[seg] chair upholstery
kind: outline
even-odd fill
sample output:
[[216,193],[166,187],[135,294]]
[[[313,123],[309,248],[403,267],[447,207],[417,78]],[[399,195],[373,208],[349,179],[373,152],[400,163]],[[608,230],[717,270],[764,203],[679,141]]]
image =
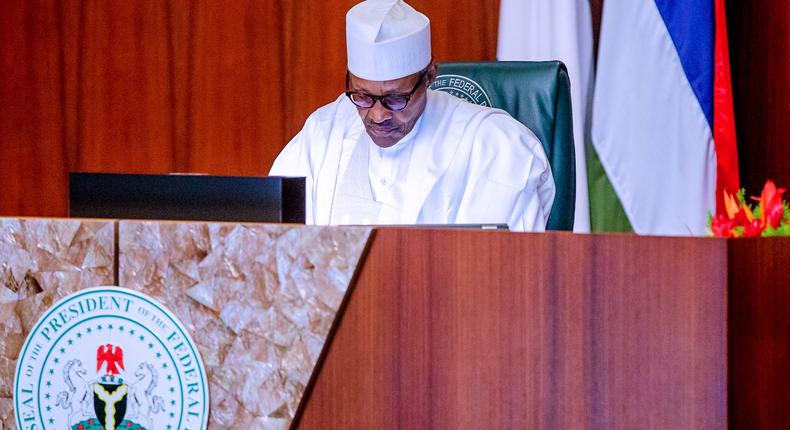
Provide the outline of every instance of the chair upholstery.
[[503,109],[534,132],[543,145],[551,167],[556,188],[556,193],[547,227],[548,230],[572,230],[574,220],[575,198],[575,164],[570,91],[570,85],[565,65],[558,61],[540,62],[474,62],[440,63],[437,80],[432,84],[431,89],[444,91],[477,104]]

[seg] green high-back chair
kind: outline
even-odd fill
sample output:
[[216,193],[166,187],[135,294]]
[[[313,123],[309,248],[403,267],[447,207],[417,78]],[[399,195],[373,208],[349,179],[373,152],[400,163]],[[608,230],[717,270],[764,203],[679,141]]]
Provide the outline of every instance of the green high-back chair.
[[432,84],[431,89],[444,91],[477,104],[503,109],[534,132],[543,145],[551,167],[556,188],[556,193],[547,227],[548,230],[573,230],[575,199],[575,163],[570,88],[566,67],[559,61],[541,62],[474,62],[440,63],[437,80]]

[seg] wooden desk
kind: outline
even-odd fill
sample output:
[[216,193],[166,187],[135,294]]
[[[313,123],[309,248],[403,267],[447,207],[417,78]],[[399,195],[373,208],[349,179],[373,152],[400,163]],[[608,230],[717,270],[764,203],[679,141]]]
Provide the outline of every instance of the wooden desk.
[[300,429],[534,428],[557,429],[662,429],[787,428],[790,424],[790,368],[790,240],[786,239],[763,240],[733,240],[651,237],[624,235],[519,234],[490,232],[378,229],[310,390],[295,424]]

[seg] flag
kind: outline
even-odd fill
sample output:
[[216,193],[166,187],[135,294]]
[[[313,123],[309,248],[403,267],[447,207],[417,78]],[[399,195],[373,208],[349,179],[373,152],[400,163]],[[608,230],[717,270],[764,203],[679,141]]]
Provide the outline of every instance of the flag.
[[728,42],[725,5],[724,0],[715,0],[715,23],[714,74],[714,140],[717,157],[716,210],[718,214],[726,213],[724,205],[724,190],[733,195],[740,189],[737,151],[734,112]]
[[590,227],[587,180],[584,144],[588,104],[592,79],[593,40],[591,15],[588,0],[501,0],[497,55],[498,61],[517,60],[530,61],[559,60],[565,63],[571,83],[572,110],[575,147],[576,202],[574,218],[574,232],[588,232]]
[[723,6],[723,0],[605,0],[603,9],[592,111],[592,143],[616,197],[635,232],[642,234],[681,235],[701,235],[706,233],[707,213],[715,212],[717,196],[726,188],[733,194],[738,188],[737,152],[735,148],[734,125]]

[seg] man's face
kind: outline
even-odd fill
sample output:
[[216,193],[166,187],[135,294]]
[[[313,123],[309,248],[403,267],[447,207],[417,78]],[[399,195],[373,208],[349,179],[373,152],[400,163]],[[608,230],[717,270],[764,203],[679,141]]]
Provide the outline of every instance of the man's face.
[[386,148],[394,145],[410,132],[425,109],[427,98],[426,91],[429,84],[435,76],[436,64],[432,63],[424,73],[419,73],[395,80],[385,81],[371,81],[359,78],[349,72],[348,91],[374,96],[395,95],[408,95],[417,86],[406,107],[401,110],[392,110],[385,107],[380,100],[375,100],[373,106],[369,108],[356,107],[368,134],[376,145]]

